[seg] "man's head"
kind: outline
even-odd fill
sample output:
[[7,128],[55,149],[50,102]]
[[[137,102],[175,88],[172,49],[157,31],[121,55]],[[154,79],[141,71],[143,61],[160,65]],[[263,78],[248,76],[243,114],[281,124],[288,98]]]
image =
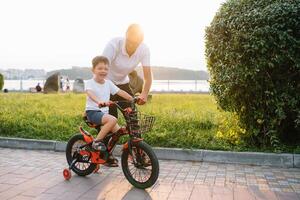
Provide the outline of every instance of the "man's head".
[[142,42],[144,38],[144,36],[143,32],[141,28],[138,24],[131,24],[128,28],[126,34],[126,49],[134,52]]

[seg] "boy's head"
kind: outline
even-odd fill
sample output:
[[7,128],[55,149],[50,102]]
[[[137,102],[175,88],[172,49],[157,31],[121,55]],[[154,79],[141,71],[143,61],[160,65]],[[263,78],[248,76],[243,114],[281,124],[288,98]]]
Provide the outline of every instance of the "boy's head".
[[106,74],[107,76],[108,70],[109,60],[104,56],[95,56],[97,57],[93,58],[92,63],[92,70],[94,74],[97,77],[101,79],[105,78]]
[[108,58],[107,58],[104,56],[97,56],[93,58],[92,63],[92,65],[93,71],[99,63],[103,63],[103,64],[108,66],[109,65],[109,61]]

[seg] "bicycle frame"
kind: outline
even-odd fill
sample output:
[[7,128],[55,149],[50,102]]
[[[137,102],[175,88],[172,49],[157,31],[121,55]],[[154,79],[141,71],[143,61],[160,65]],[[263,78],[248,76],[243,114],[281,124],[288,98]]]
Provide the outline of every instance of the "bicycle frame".
[[[123,145],[122,149],[123,151],[128,149],[130,155],[132,156],[132,148],[133,144],[137,143],[143,140],[140,135],[133,132],[130,125],[131,121],[130,116],[130,114],[135,115],[133,114],[137,114],[137,109],[134,101],[132,102],[130,107],[123,109],[117,104],[120,102],[124,102],[122,101],[117,101],[110,104],[112,105],[113,104],[117,106],[117,107],[121,112],[126,122],[126,126],[120,133],[120,130],[117,134],[115,133],[110,133],[104,138],[109,138],[108,144],[107,145],[107,149],[110,154],[113,150],[116,144],[122,136],[127,135],[129,135],[129,140],[125,143]],[[103,164],[106,163],[106,160],[101,158],[100,152],[98,151],[94,151],[80,150],[79,153],[82,156],[87,156],[91,159],[91,163],[99,164]],[[79,129],[84,138],[84,140],[87,144],[81,146],[78,148],[82,149],[87,146],[91,145],[91,144],[94,140],[93,136],[86,132],[80,125]]]

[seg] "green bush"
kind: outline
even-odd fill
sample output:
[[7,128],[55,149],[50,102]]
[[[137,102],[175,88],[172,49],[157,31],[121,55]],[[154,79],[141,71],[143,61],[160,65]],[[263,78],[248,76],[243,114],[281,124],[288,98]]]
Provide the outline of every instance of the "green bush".
[[0,72],[0,92],[3,88],[4,84],[4,77]]
[[271,145],[275,148],[279,142],[293,141],[298,142],[300,135],[300,39],[300,0],[229,0],[221,6],[210,25],[206,30],[206,55],[211,78],[210,84],[211,90],[221,108],[227,111],[236,112],[240,120],[241,125],[249,133],[251,133],[251,137],[256,144]]
[[239,145],[242,143],[244,143],[244,140],[242,140],[248,136],[245,130],[239,126],[239,122],[238,117],[235,112],[229,112],[227,113],[222,114],[224,115],[220,115],[220,122],[216,136],[217,139],[225,140],[227,142],[233,145]]

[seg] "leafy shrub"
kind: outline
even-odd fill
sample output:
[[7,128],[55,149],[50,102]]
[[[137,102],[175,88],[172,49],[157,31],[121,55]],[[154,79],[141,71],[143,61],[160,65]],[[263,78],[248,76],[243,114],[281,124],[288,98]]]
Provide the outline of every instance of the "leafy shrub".
[[0,92],[3,88],[4,84],[4,77],[0,72]]
[[275,147],[282,141],[299,141],[300,129],[300,12],[300,0],[229,0],[223,4],[210,25],[206,30],[206,55],[211,78],[210,84],[211,90],[221,108],[227,111],[237,112],[242,126],[251,134],[256,144],[271,145]]
[[217,139],[221,139],[233,145],[239,145],[243,143],[244,143],[244,138],[248,138],[246,137],[248,136],[245,129],[241,128],[239,124],[239,120],[237,114],[235,113],[228,112],[228,113],[221,115],[220,123],[218,127],[218,130],[216,136]]

